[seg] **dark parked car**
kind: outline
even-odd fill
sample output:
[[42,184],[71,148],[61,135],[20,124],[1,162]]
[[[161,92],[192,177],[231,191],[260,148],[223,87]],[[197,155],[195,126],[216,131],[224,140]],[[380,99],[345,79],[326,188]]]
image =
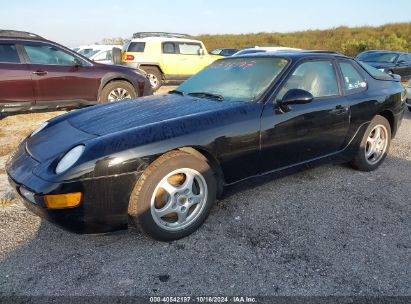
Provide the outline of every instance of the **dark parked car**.
[[128,217],[146,233],[159,240],[173,240],[186,236],[196,230],[207,217],[216,198],[222,194],[224,186],[262,175],[288,173],[326,162],[350,162],[355,169],[366,171],[375,170],[385,159],[391,140],[398,130],[405,108],[405,91],[401,84],[389,75],[372,68],[366,68],[351,58],[333,53],[295,52],[291,53],[279,52],[225,58],[217,61],[186,81],[168,95],[145,97],[143,102],[125,101],[78,110],[50,120],[23,141],[6,166],[11,183],[23,199],[26,206],[35,213],[71,231],[82,233],[106,232],[127,227]]
[[221,49],[216,49],[210,52],[210,54],[214,55],[218,55],[226,57],[232,56],[234,53],[238,52],[238,49],[230,48],[219,48]]
[[65,47],[34,34],[24,32],[0,30],[0,112],[19,112],[50,109],[64,109],[81,107],[115,100],[138,97],[152,94],[151,87],[144,73],[121,66],[99,64],[88,59]]
[[409,53],[388,51],[371,50],[360,53],[356,58],[356,59],[374,67],[378,69],[383,72],[391,74],[396,74],[401,76],[403,80],[410,79],[411,77],[411,54]]

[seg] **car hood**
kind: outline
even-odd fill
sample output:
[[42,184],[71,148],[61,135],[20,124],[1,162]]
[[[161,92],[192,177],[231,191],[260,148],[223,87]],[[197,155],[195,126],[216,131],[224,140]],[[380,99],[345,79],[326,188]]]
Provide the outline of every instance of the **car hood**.
[[[57,117],[49,121],[49,125],[43,130],[33,136],[28,138],[26,142],[26,149],[31,156],[41,163],[52,160],[79,144],[86,144],[90,141],[103,145],[95,148],[102,153],[111,153],[115,150],[121,150],[142,144],[153,139],[153,135],[158,141],[161,136],[177,136],[178,130],[191,132],[196,128],[214,126],[225,119],[236,119],[237,115],[246,113],[246,108],[251,107],[250,103],[222,101],[169,94],[162,96],[153,96],[126,101],[115,102],[74,111]],[[135,137],[120,144],[108,144],[109,140],[125,139],[129,136]],[[103,136],[107,140],[97,140]]]
[[242,106],[240,102],[230,102],[226,101],[222,102],[215,100],[170,94],[161,96],[152,96],[135,100],[116,102],[94,107],[90,110],[78,113],[69,119],[70,125],[84,132],[98,136],[102,136],[135,128],[160,123],[166,121],[180,119],[189,116],[201,115],[208,112],[214,112]]

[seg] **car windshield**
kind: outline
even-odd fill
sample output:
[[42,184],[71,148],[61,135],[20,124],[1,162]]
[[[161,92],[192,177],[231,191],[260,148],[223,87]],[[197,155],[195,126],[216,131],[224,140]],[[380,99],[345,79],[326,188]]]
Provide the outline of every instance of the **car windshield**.
[[257,58],[234,58],[219,60],[187,80],[175,90],[185,95],[193,95],[206,98],[213,98],[219,100],[224,100],[246,102],[250,102],[260,97],[273,81],[287,65],[288,61],[287,59],[276,57],[261,57]]
[[83,49],[78,52],[78,53],[88,58],[89,58],[99,52],[100,52],[100,50],[92,49]]
[[383,52],[366,52],[359,55],[358,55],[357,59],[361,61],[367,62],[371,62],[390,63],[394,63],[399,55],[397,53]]

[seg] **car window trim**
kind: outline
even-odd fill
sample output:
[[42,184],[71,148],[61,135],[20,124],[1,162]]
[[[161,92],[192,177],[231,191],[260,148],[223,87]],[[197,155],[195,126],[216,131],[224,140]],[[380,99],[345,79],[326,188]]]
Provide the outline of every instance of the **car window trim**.
[[[361,72],[356,65],[355,65],[349,60],[343,58],[339,58],[337,61],[337,66],[339,71],[341,75],[340,81],[341,83],[341,87],[343,91],[344,95],[342,96],[350,96],[356,94],[362,93],[368,91],[368,82],[367,80]],[[365,83],[366,83],[366,87],[361,90],[355,89],[353,90],[354,92],[348,94],[348,92],[345,88],[344,80],[344,76],[341,68],[339,65],[340,62],[347,63],[351,65],[357,72],[362,78]]]
[[27,45],[34,45],[34,46],[38,45],[45,46],[50,46],[55,48],[63,52],[67,53],[85,63],[86,64],[81,67],[89,67],[93,65],[93,64],[83,59],[81,55],[76,53],[77,52],[69,52],[63,48],[60,47],[51,43],[46,43],[42,41],[29,41],[21,43],[17,44],[21,47],[21,51],[25,58],[26,64],[33,65],[55,66],[68,67],[72,67],[75,65],[70,65],[50,64],[42,64],[32,63],[26,51],[24,46]]
[[276,98],[278,94],[282,88],[292,75],[292,74],[302,63],[310,62],[327,61],[331,62],[336,76],[337,85],[339,94],[327,96],[317,97],[313,98],[313,102],[328,99],[334,99],[344,97],[341,85],[341,80],[336,65],[336,58],[299,58],[294,64],[288,72],[288,75],[282,79],[278,86],[268,100],[271,100],[271,103],[276,104],[277,100]]

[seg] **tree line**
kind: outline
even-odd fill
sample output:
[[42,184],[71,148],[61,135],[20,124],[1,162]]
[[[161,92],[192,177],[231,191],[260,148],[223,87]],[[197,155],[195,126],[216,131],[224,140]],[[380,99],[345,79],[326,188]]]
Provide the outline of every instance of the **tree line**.
[[367,26],[350,28],[345,26],[324,30],[313,30],[285,33],[267,33],[263,32],[259,33],[233,35],[235,34],[215,35],[201,35],[194,37],[204,42],[208,50],[227,47],[242,49],[240,48],[259,46],[281,46],[314,50],[328,50],[340,52],[350,56],[354,56],[363,51],[373,49],[404,51],[411,52],[411,22],[407,23],[402,23],[388,24],[376,27]]
[[[192,38],[203,41],[209,51],[219,48],[235,48],[240,49],[248,47],[261,46],[281,46],[313,50],[327,50],[340,52],[350,56],[354,56],[363,51],[373,49],[402,51],[411,52],[411,22],[406,23],[398,23],[388,24],[376,27],[367,26],[359,27],[351,27],[342,26],[335,28],[324,30],[312,30],[284,33],[266,33],[266,32],[246,34],[234,34],[212,35],[207,34],[195,36]],[[102,40],[102,44],[123,44],[127,39],[119,37],[117,38],[106,38]]]

